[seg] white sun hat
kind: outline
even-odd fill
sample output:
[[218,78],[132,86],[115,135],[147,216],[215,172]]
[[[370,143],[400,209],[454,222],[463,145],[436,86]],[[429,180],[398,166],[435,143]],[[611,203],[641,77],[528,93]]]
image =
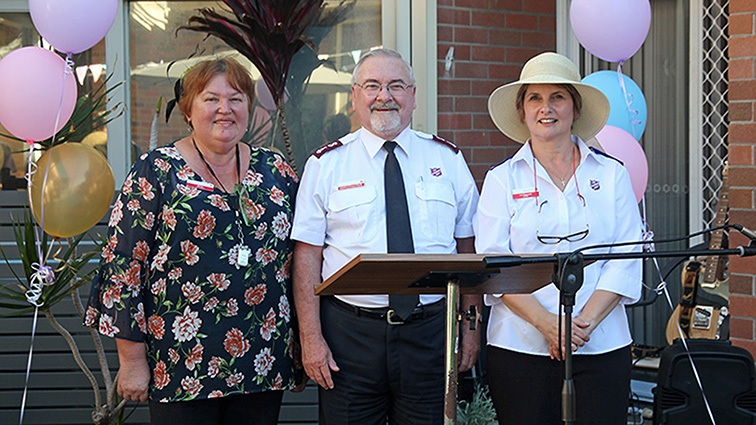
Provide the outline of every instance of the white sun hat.
[[511,139],[520,143],[525,143],[530,137],[530,132],[526,124],[522,121],[516,108],[517,94],[521,86],[525,84],[570,84],[577,90],[582,99],[582,106],[579,117],[573,121],[572,132],[586,142],[593,138],[605,125],[609,116],[610,106],[608,99],[599,89],[582,83],[580,75],[576,65],[565,56],[551,52],[546,52],[533,57],[523,66],[519,80],[502,86],[493,91],[488,100],[488,110],[493,121],[500,131]]

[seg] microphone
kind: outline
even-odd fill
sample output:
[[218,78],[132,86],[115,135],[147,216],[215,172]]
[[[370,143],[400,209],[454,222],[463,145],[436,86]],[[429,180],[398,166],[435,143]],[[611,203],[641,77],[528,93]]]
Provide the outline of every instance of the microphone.
[[733,227],[752,241],[756,241],[756,232],[753,231],[744,227],[744,226],[738,224],[734,224]]

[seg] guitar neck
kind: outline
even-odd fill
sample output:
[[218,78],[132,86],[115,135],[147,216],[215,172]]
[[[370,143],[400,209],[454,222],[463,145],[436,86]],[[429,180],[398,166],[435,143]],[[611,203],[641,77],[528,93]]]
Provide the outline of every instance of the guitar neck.
[[[729,207],[729,189],[727,164],[723,172],[723,178],[722,185],[718,202],[717,212],[714,223],[714,227],[719,227],[725,225],[727,217],[727,211]],[[719,274],[720,262],[720,256],[708,256],[706,260],[703,282],[708,283],[712,283],[716,281]],[[722,248],[724,229],[719,229],[712,232],[710,245],[710,249],[714,250]]]

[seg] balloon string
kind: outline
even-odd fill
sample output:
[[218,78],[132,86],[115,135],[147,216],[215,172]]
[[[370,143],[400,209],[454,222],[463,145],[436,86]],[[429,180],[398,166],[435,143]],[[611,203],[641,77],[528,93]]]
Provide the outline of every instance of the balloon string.
[[22,399],[20,413],[19,421],[19,425],[22,425],[24,416],[26,400],[27,396],[28,388],[34,344],[34,339],[36,331],[39,307],[37,306],[35,309],[32,326],[31,339],[30,344],[30,348],[28,356],[25,378],[25,382]]
[[[676,326],[686,354],[690,362],[693,373],[700,391],[710,419],[712,424],[716,425],[712,410],[705,393],[703,387],[698,371],[691,354],[681,327],[679,321],[675,321]],[[647,220],[645,195],[642,196],[641,202],[641,206],[643,238],[647,243],[643,245],[645,251],[650,252],[655,252],[655,247],[653,243],[654,237],[654,233],[650,229]],[[671,311],[675,309],[665,281],[660,269],[657,258],[652,258],[656,271],[660,278],[660,284],[654,289],[657,294],[664,294]]]
[[[20,412],[19,425],[22,425],[26,402],[33,350],[39,307],[43,306],[44,302],[40,301],[43,286],[54,283],[54,273],[51,267],[46,265],[46,257],[43,257],[41,250],[41,239],[39,231],[35,228],[35,245],[38,259],[42,265],[35,262],[32,266],[35,270],[30,279],[29,284],[30,288],[25,295],[28,302],[35,306],[35,311],[25,379],[25,383]],[[61,115],[65,91],[66,76],[73,74],[73,66],[72,53],[68,53],[66,57],[59,104],[53,128],[51,147],[55,146],[56,134]],[[34,141],[26,140],[30,147],[27,172],[25,177],[28,183],[28,194],[31,206],[31,186],[31,176],[35,173],[37,168],[32,159],[34,151]],[[40,204],[41,213],[39,226],[44,232],[44,191],[48,176],[51,156],[48,156],[46,169],[41,189]]]
[[639,111],[632,108],[631,106],[633,102],[634,98],[632,94],[628,92],[626,88],[623,74],[621,69],[623,61],[618,62],[618,69],[617,69],[619,84],[623,94],[623,98],[625,101],[627,109],[630,115],[631,128],[633,132],[633,135],[637,141],[638,137],[636,133],[635,126],[642,124],[642,121],[637,118]]

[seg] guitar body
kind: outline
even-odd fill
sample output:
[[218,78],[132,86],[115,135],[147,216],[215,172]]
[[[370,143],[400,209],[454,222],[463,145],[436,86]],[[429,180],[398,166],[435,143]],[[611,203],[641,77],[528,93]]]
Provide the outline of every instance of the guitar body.
[[[729,338],[729,279],[725,273],[727,257],[710,256],[705,258],[703,262],[693,261],[686,263],[681,276],[682,294],[680,302],[669,319],[666,330],[666,339],[670,345],[676,338],[720,339],[724,340]],[[725,166],[716,217],[714,223],[718,227],[725,224],[729,205],[728,198],[729,191],[727,166]],[[722,228],[712,232],[710,248],[716,250],[722,248],[723,232]]]

